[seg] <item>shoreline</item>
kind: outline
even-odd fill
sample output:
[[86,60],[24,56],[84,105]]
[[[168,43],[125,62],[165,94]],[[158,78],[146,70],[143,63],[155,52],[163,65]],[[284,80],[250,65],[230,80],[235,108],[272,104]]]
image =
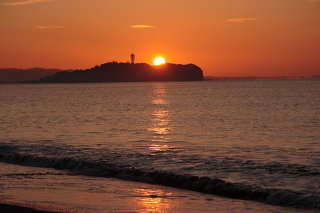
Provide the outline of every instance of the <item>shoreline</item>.
[[48,211],[38,210],[30,207],[26,207],[17,205],[3,203],[2,204],[0,200],[0,212],[5,213],[22,213],[20,212],[29,213],[57,213],[59,212]]
[[253,201],[227,198],[215,195],[163,186],[130,181],[126,181],[112,178],[93,177],[78,175],[69,175],[66,173],[57,173],[52,169],[31,167],[1,163],[2,168],[6,171],[1,177],[2,185],[0,203],[0,212],[5,213],[25,212],[28,213],[62,213],[67,212],[71,213],[106,212],[173,212],[177,213],[188,212],[274,212],[282,213],[289,212],[313,212],[314,210],[271,205]]
[[[94,177],[79,175],[68,175],[68,173],[55,173],[53,169],[32,167],[10,164],[1,163],[1,167],[6,171],[2,177],[2,185],[0,201],[0,212],[5,213],[62,213],[66,212],[70,213],[109,212],[170,212],[174,213],[187,212],[210,212],[214,211],[221,212],[263,212],[292,213],[313,212],[314,210],[308,209],[289,207],[266,204],[249,200],[233,199],[215,195],[158,185],[116,179],[112,178]],[[20,174],[19,178],[12,174]],[[29,178],[20,178],[24,176]]]

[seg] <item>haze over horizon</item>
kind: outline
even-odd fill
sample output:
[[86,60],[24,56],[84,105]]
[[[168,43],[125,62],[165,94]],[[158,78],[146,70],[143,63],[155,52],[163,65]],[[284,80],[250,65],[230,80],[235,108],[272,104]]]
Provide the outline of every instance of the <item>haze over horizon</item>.
[[110,61],[129,62],[131,53],[136,54],[136,62],[152,64],[153,59],[158,56],[162,56],[170,63],[184,64],[193,63],[202,68],[205,76],[311,76],[320,74],[320,0],[245,0],[241,1],[229,0],[220,1],[216,0],[153,1],[141,0],[132,1],[88,0],[0,0],[0,24],[1,28],[0,41],[0,68],[20,68],[25,69],[35,67],[66,69],[87,69]]

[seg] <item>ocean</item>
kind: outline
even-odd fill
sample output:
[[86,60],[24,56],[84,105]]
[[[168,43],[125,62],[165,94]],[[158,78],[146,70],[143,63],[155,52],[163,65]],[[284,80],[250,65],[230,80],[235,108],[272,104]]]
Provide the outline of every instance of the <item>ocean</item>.
[[126,212],[251,212],[315,212],[320,210],[320,80],[301,80],[168,82],[77,84],[0,84],[0,200],[67,212],[77,211]]

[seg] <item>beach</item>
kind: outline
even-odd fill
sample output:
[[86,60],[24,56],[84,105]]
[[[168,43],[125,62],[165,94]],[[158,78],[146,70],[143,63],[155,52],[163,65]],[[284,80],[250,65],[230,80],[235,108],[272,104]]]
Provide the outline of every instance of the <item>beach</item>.
[[186,190],[182,190],[169,187],[122,180],[111,178],[101,178],[78,175],[70,175],[65,171],[43,168],[39,168],[20,166],[0,163],[1,168],[1,177],[0,204],[0,212],[77,212],[81,213],[86,212],[177,212],[264,212],[313,212],[301,209],[287,208],[243,200],[231,199]]
[[280,80],[274,81],[205,82],[161,82],[94,84],[15,84],[0,85],[1,94],[0,177],[0,203],[31,208],[43,211],[60,212],[275,212],[310,212],[319,211],[320,206],[319,145],[319,80]]

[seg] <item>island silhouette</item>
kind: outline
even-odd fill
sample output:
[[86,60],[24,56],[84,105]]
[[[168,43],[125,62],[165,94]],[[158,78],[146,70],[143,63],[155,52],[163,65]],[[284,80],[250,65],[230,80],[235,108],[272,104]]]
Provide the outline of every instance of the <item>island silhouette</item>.
[[145,63],[127,63],[109,62],[104,64],[98,65],[92,68],[83,70],[75,70],[71,72],[64,71],[58,72],[52,76],[47,76],[37,81],[29,81],[29,83],[92,83],[115,82],[139,82],[162,81],[204,81],[203,72],[201,68],[193,64],[187,64],[187,65],[167,63],[161,65],[155,66],[150,65]]

